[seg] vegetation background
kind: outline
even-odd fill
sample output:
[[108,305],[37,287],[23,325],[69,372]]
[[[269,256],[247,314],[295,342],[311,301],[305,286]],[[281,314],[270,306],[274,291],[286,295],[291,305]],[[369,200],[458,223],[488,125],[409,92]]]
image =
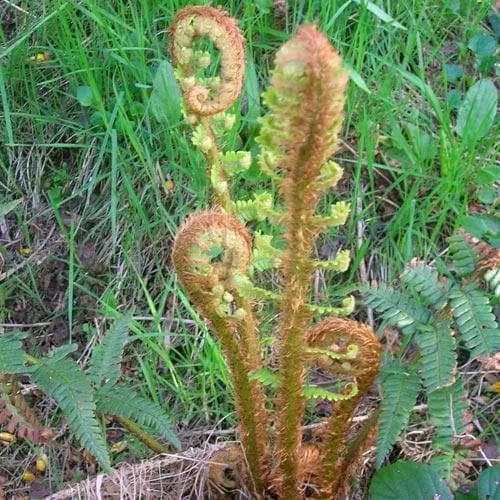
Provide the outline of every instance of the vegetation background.
[[[74,358],[85,364],[92,346],[117,314],[134,313],[133,338],[122,365],[122,375],[139,392],[166,407],[186,444],[193,432],[233,426],[232,399],[227,386],[227,370],[219,348],[181,290],[169,260],[173,238],[185,215],[210,204],[203,157],[190,143],[190,129],[180,114],[180,96],[166,52],[166,31],[176,10],[192,2],[161,0],[0,0],[0,237],[0,330],[20,329],[29,332],[27,347],[39,354],[71,341],[79,345]],[[361,283],[389,281],[399,274],[407,262],[416,257],[429,261],[447,249],[445,238],[466,221],[468,213],[494,213],[499,207],[494,183],[499,179],[498,137],[499,123],[489,111],[498,69],[499,13],[493,2],[476,0],[297,0],[216,1],[239,20],[247,41],[247,67],[235,145],[256,152],[254,140],[263,110],[259,95],[266,85],[275,52],[301,22],[316,22],[340,52],[351,74],[342,139],[337,157],[346,172],[339,191],[332,196],[351,200],[353,212],[345,228],[324,238],[316,252],[326,258],[342,247],[355,253],[354,263],[339,283],[316,277],[314,291],[324,301],[346,293]],[[36,481],[45,493],[95,470],[90,457],[76,456],[69,446],[71,435],[62,427],[60,447],[50,450],[48,479]],[[21,474],[42,450],[23,441],[14,447],[0,447],[0,474],[14,491],[24,491]],[[25,385],[46,425],[60,424],[53,402]],[[239,198],[259,190],[264,183],[256,165],[241,176]],[[128,437],[126,448],[115,446],[114,461],[133,460],[146,454],[141,444]],[[123,430],[109,421],[108,440],[123,443]],[[486,422],[483,439],[499,432]]]

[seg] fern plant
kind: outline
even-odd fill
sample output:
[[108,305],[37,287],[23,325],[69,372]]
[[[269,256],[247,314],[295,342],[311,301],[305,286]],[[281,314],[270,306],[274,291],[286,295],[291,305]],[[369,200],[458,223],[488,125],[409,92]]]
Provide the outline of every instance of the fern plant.
[[383,395],[377,446],[377,466],[381,465],[400,434],[406,427],[417,399],[422,392],[427,400],[430,420],[434,427],[433,443],[434,456],[431,462],[441,477],[451,481],[455,467],[464,454],[460,447],[459,437],[466,433],[465,411],[468,406],[467,395],[457,369],[457,356],[459,352],[468,352],[470,359],[494,353],[500,349],[500,333],[493,309],[499,297],[498,278],[500,259],[500,251],[460,230],[449,239],[449,254],[448,267],[442,262],[439,272],[422,263],[411,263],[400,277],[398,284],[391,287],[384,284],[371,286],[366,295],[366,305],[378,311],[385,326],[397,327],[403,334],[402,345],[397,359],[388,359],[382,369],[381,379]]
[[111,415],[117,417],[123,426],[155,451],[165,451],[166,447],[151,436],[147,429],[152,429],[177,448],[181,446],[170,425],[168,415],[161,406],[138,394],[125,384],[120,383],[120,366],[131,320],[130,316],[122,316],[115,321],[92,352],[88,367],[85,371],[69,356],[76,348],[75,344],[65,345],[53,350],[45,357],[34,357],[23,351],[22,334],[16,333],[0,336],[0,382],[0,422],[7,430],[38,443],[51,441],[55,432],[41,426],[35,412],[17,390],[16,375],[27,374],[40,389],[54,399],[77,439],[96,459],[104,470],[110,471],[110,460],[98,415]]
[[[249,152],[228,150],[228,137],[238,119],[229,111],[241,91],[245,59],[243,39],[235,21],[221,10],[209,7],[189,7],[179,11],[171,24],[169,46],[182,92],[185,120],[193,126],[192,142],[205,156],[214,201],[212,209],[189,216],[177,233],[172,259],[182,284],[220,342],[226,356],[234,388],[241,440],[251,477],[250,486],[258,498],[271,495],[292,500],[306,496],[336,498],[343,487],[348,470],[370,438],[366,428],[357,435],[351,436],[351,419],[358,405],[378,374],[380,345],[374,333],[365,325],[339,317],[353,312],[354,298],[346,297],[337,305],[310,303],[312,273],[317,270],[344,272],[349,264],[349,252],[340,251],[332,261],[315,261],[311,256],[315,240],[321,231],[344,224],[350,211],[347,202],[336,202],[325,215],[317,211],[318,202],[340,179],[343,171],[332,159],[343,117],[342,109],[347,78],[336,53],[323,35],[312,25],[303,26],[277,53],[270,87],[263,93],[263,101],[270,111],[261,121],[258,162],[260,169],[278,189],[278,199],[269,191],[254,194],[250,200],[235,200],[232,196],[232,181],[253,163]],[[310,443],[304,441],[301,428],[307,398],[333,401],[332,415]],[[256,304],[267,303],[280,314],[272,340],[262,338]],[[218,51],[219,73],[215,76],[204,71],[211,63],[211,54],[200,49],[199,41],[208,38]],[[262,272],[271,269],[278,270],[279,290],[269,290],[255,284]],[[320,368],[335,380],[329,388],[308,383],[309,374]],[[281,237],[276,242],[270,233],[250,232],[244,224],[264,221]],[[264,342],[270,343],[279,360],[276,372],[266,365]]]

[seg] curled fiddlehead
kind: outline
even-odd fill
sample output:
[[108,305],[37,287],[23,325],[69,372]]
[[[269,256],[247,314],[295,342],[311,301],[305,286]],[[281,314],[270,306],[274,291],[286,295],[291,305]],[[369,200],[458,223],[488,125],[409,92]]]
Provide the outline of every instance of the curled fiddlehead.
[[[349,429],[354,412],[363,397],[367,393],[378,374],[380,362],[380,343],[373,331],[367,326],[356,321],[340,318],[329,318],[312,329],[308,336],[307,343],[314,351],[316,355],[314,361],[326,371],[332,374],[350,377],[357,387],[357,391],[354,397],[340,400],[335,403],[333,411],[328,423],[322,434],[322,468],[321,481],[323,494],[327,496],[334,495],[344,480],[343,476],[351,458],[344,460]],[[352,356],[344,356],[352,349]],[[336,356],[329,355],[328,352],[334,352]]]
[[179,230],[175,242],[173,252],[173,261],[178,275],[193,302],[210,322],[213,330],[221,343],[228,362],[235,390],[237,410],[240,422],[240,433],[256,491],[260,493],[262,489],[262,481],[266,474],[268,447],[266,436],[266,416],[264,396],[258,382],[250,380],[248,373],[261,367],[261,359],[258,343],[256,327],[242,305],[247,303],[240,297],[237,284],[239,276],[247,274],[251,255],[251,239],[247,230],[236,220],[221,212],[211,211],[190,216]]
[[[245,55],[242,35],[235,20],[219,9],[205,6],[191,6],[180,10],[175,17],[170,28],[170,52],[179,71],[179,81],[184,94],[185,104],[190,113],[199,116],[210,116],[225,111],[230,108],[240,94],[244,73]],[[220,75],[218,79],[211,81],[210,88],[196,77],[196,69],[210,64],[210,56],[206,54],[201,54],[194,49],[194,41],[205,37],[209,38],[220,52]]]

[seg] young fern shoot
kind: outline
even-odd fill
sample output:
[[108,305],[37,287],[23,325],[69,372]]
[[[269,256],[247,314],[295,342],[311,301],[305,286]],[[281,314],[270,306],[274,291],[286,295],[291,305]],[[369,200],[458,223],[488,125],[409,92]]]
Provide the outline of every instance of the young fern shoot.
[[[375,334],[365,325],[339,317],[353,312],[354,298],[346,297],[338,307],[310,303],[312,273],[317,270],[344,272],[349,264],[349,252],[341,251],[331,262],[315,261],[311,255],[319,232],[344,224],[349,214],[349,206],[344,201],[334,204],[327,215],[317,214],[317,205],[327,189],[334,187],[342,176],[342,169],[330,159],[335,150],[343,116],[344,95],[347,79],[339,57],[322,33],[313,25],[301,26],[294,37],[280,48],[276,56],[271,85],[262,98],[271,112],[261,120],[259,167],[277,184],[282,209],[277,210],[272,193],[259,193],[250,200],[231,200],[230,177],[250,166],[251,157],[243,151],[220,152],[221,121],[232,123],[228,110],[240,93],[244,66],[243,39],[234,21],[222,11],[208,7],[188,7],[177,14],[170,29],[170,47],[184,97],[185,117],[194,126],[193,141],[205,155],[214,195],[214,209],[190,216],[179,230],[173,250],[173,261],[179,277],[194,304],[209,322],[225,353],[234,385],[241,437],[256,497],[263,498],[270,494],[283,499],[303,499],[307,484],[312,485],[316,497],[336,498],[344,485],[346,472],[370,434],[366,429],[348,443],[352,414],[378,374],[380,346]],[[279,359],[277,375],[264,366],[258,324],[253,309],[255,301],[269,301],[280,311],[275,338]],[[334,402],[332,416],[314,442],[304,442],[301,431],[307,398],[324,399]],[[200,76],[200,61],[209,59],[195,50],[195,41],[206,37],[213,41],[220,54],[220,76],[208,79]],[[282,228],[284,250],[273,248],[271,236],[255,232],[252,250],[252,236],[241,221],[265,220]],[[280,292],[270,291],[252,284],[253,274],[271,268],[279,269]],[[319,368],[336,379],[336,391],[306,384],[308,372]],[[315,324],[315,318],[326,313],[336,315]],[[268,391],[273,397],[266,401]]]

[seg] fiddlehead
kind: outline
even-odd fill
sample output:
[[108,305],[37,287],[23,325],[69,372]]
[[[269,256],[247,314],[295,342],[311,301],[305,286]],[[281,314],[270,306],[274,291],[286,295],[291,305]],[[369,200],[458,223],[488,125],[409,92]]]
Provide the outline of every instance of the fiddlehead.
[[[244,40],[235,20],[227,15],[223,10],[205,6],[191,6],[180,10],[176,15],[169,30],[169,45],[176,71],[176,75],[184,95],[184,105],[187,119],[195,128],[192,140],[205,156],[208,167],[208,177],[211,181],[216,203],[227,213],[232,213],[229,179],[235,173],[250,166],[251,161],[250,154],[246,152],[228,152],[221,154],[219,142],[225,131],[232,128],[236,116],[224,113],[230,108],[241,93],[245,62]],[[220,71],[218,77],[202,78],[197,73],[210,65],[211,53],[195,50],[195,41],[207,38],[213,42],[220,55]]]
[[[264,118],[259,141],[262,148],[260,159],[262,169],[280,177],[280,193],[287,208],[282,217],[286,229],[284,237],[287,246],[282,259],[282,272],[283,294],[281,303],[280,346],[281,355],[280,370],[280,386],[278,394],[277,449],[279,468],[283,481],[281,496],[288,499],[298,498],[298,452],[301,441],[301,419],[304,407],[302,392],[305,370],[303,353],[305,346],[304,332],[309,326],[313,314],[308,307],[310,280],[315,264],[309,256],[319,228],[314,208],[328,184],[324,182],[325,170],[323,166],[335,149],[337,136],[342,119],[343,93],[347,79],[340,65],[340,60],[324,36],[313,26],[301,26],[296,36],[279,49],[272,78],[272,86],[264,93],[264,102],[272,112]],[[334,173],[332,184],[339,178],[336,168]],[[334,225],[342,222],[343,217],[333,220]]]
[[[223,10],[205,6],[190,6],[179,11],[171,24],[169,42],[171,55],[179,73],[179,80],[184,96],[187,111],[197,116],[211,116],[229,109],[240,94],[244,75],[245,55],[242,35],[235,20],[227,15]],[[196,75],[196,69],[210,65],[210,55],[205,53],[201,54],[194,49],[194,41],[206,37],[210,38],[220,53],[220,73],[219,78],[210,81],[210,85],[201,81]]]
[[258,382],[249,380],[248,373],[261,367],[261,357],[258,344],[257,330],[252,317],[246,309],[247,304],[238,292],[238,278],[247,274],[251,255],[251,239],[247,230],[236,220],[220,212],[211,211],[190,216],[178,232],[173,249],[173,262],[179,277],[193,302],[210,322],[213,330],[221,343],[228,362],[235,390],[237,411],[240,423],[241,438],[257,492],[262,493],[262,481],[266,474],[267,459],[266,416],[264,396]]
[[314,360],[316,364],[332,374],[350,377],[357,386],[357,393],[354,397],[336,402],[327,426],[322,435],[322,493],[331,499],[343,482],[343,473],[349,465],[349,457],[344,457],[349,430],[352,417],[360,401],[370,388],[378,374],[380,362],[380,344],[378,339],[369,327],[356,321],[338,318],[330,318],[320,323],[309,333],[307,341],[309,346],[319,352],[324,349],[339,354],[344,354],[354,347],[357,353],[350,360],[343,356],[337,360],[332,356],[324,355]]

